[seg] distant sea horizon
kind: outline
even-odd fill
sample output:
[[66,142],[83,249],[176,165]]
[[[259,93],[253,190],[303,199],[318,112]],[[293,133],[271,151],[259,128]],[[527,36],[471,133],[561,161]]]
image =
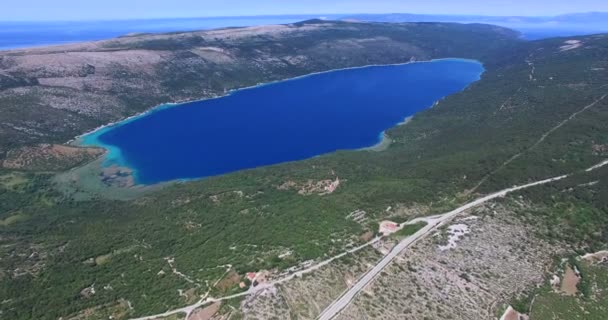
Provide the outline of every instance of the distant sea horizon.
[[[593,16],[596,22],[583,23],[580,16],[575,16],[577,20],[568,16],[562,16],[558,21],[546,20],[550,18],[485,17],[480,16],[390,14],[352,15],[340,14],[303,14],[299,15],[278,15],[188,18],[170,18],[119,20],[77,21],[0,21],[0,50],[20,49],[109,39],[136,33],[156,33],[204,30],[232,27],[243,27],[273,24],[286,24],[298,22],[310,19],[326,19],[330,20],[351,19],[375,22],[422,22],[426,21],[494,24],[520,31],[524,39],[533,40],[551,37],[581,35],[593,33],[608,32],[608,22],[604,23],[602,17]],[[608,21],[608,13],[605,20]]]
[[20,49],[73,43],[109,39],[136,33],[159,33],[204,30],[233,27],[243,27],[272,24],[287,24],[315,18],[337,18],[332,16],[306,15],[286,15],[284,16],[220,17],[194,18],[145,19],[123,20],[75,21],[4,21],[0,21],[0,50]]

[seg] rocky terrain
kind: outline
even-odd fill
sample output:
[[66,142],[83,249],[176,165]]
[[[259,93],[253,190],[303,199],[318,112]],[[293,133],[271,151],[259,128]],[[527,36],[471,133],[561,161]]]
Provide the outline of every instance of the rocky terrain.
[[[497,319],[513,299],[530,288],[544,283],[547,269],[551,267],[553,254],[565,253],[565,248],[558,243],[551,243],[539,238],[534,230],[515,215],[511,206],[525,206],[523,202],[513,199],[507,202],[493,203],[472,210],[465,215],[459,217],[438,232],[405,251],[386,269],[339,315],[339,319]],[[241,305],[246,319],[306,319],[313,319],[348,286],[372,266],[364,262],[372,257],[385,254],[386,246],[392,247],[396,242],[390,240],[377,248],[377,253],[373,254],[369,252],[352,258],[346,274],[340,264],[332,265],[310,276],[251,298]],[[470,232],[461,234],[449,249],[443,247],[450,235],[448,229],[454,225],[466,225]],[[326,292],[329,296],[324,298]]]
[[348,287],[363,273],[379,260],[381,254],[372,249],[367,249],[352,256],[348,256],[310,275],[283,284],[254,296],[250,296],[241,303],[241,311],[244,319],[270,319],[274,318],[285,319],[316,319],[319,313]]
[[520,294],[530,287],[543,283],[546,269],[551,265],[553,254],[558,254],[562,248],[557,243],[551,244],[535,236],[532,230],[512,215],[512,211],[507,207],[492,203],[452,222],[452,225],[462,224],[468,226],[469,232],[461,234],[453,247],[447,248],[443,247],[448,236],[447,230],[440,232],[416,245],[412,250],[405,252],[337,318],[340,319],[364,319],[368,318],[395,319],[488,319],[497,318],[510,302],[513,297]]

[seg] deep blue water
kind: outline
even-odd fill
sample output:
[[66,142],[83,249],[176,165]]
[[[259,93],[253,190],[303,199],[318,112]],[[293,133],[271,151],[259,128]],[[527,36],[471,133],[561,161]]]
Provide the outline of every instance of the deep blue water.
[[255,167],[308,158],[342,149],[357,149],[374,145],[381,139],[382,132],[417,112],[428,108],[441,98],[462,90],[471,83],[478,80],[484,69],[480,63],[468,60],[446,59],[427,62],[388,66],[380,66],[334,71],[237,91],[225,97],[157,109],[149,113],[97,131],[82,138],[82,144],[103,146],[111,150],[104,165],[118,164],[131,167],[135,172],[137,183],[148,184],[170,180],[206,177]]

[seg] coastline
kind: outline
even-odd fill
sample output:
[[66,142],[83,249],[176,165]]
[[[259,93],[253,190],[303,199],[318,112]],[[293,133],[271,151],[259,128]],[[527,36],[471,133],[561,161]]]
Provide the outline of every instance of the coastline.
[[[387,150],[393,142],[389,135],[383,130],[380,134],[379,142],[371,146],[358,149],[358,151],[364,151],[381,152]],[[407,117],[402,121],[390,128],[407,125],[414,117],[413,115]],[[437,103],[437,102],[430,107],[433,108]]]
[[83,137],[104,129],[113,127],[119,125],[128,123],[148,114],[166,109],[175,107],[186,104],[224,98],[237,92],[272,85],[277,83],[296,80],[322,74],[349,70],[353,70],[377,67],[401,66],[405,65],[421,63],[431,63],[437,61],[465,61],[478,63],[483,66],[483,63],[477,60],[462,58],[439,58],[435,59],[414,61],[410,61],[401,63],[385,64],[372,64],[360,66],[332,69],[324,71],[320,71],[284,79],[261,83],[244,87],[231,89],[227,91],[222,95],[204,98],[162,103],[154,106],[146,110],[125,118],[111,122],[76,136],[72,139],[66,142],[66,144],[74,144],[79,145],[79,140]]
[[[483,63],[477,60],[456,58],[442,58],[419,61],[410,61],[402,63],[386,64],[375,64],[360,66],[335,69],[317,72],[280,80],[271,81],[266,83],[260,83],[250,86],[228,90],[222,95],[198,99],[175,102],[163,103],[146,110],[123,119],[111,122],[79,135],[67,142],[69,144],[84,147],[96,147],[103,148],[106,152],[95,161],[89,163],[82,166],[89,168],[80,172],[88,175],[95,174],[99,180],[99,172],[104,172],[104,168],[113,167],[121,168],[130,172],[130,175],[135,182],[133,187],[137,188],[142,187],[149,187],[159,185],[166,185],[166,183],[192,181],[200,178],[186,178],[151,184],[144,184],[139,182],[137,169],[129,164],[127,160],[122,155],[122,151],[118,148],[114,146],[105,144],[99,140],[99,137],[112,128],[130,123],[153,113],[167,109],[192,103],[200,102],[224,98],[241,91],[258,88],[288,81],[293,81],[322,74],[351,70],[397,66],[403,66],[411,64],[430,63],[442,61],[464,61],[479,64],[483,69]],[[414,115],[403,118],[403,121],[396,123],[379,133],[377,143],[370,146],[357,149],[350,149],[353,151],[367,151],[380,152],[388,149],[392,142],[391,138],[385,133],[388,129],[407,124],[412,119]],[[94,184],[100,187],[114,189],[126,189],[113,185],[104,185]],[[434,102],[429,108],[432,108],[444,98]],[[94,187],[95,191],[99,191],[99,188]]]

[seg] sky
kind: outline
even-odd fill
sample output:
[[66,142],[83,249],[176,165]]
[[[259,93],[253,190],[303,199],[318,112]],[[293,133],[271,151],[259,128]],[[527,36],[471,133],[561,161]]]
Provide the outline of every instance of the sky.
[[396,13],[457,14],[545,16],[577,12],[608,11],[608,0],[2,0],[2,10],[0,10],[0,21],[85,20],[168,18],[185,17],[234,16],[253,15],[304,14],[345,13]]

